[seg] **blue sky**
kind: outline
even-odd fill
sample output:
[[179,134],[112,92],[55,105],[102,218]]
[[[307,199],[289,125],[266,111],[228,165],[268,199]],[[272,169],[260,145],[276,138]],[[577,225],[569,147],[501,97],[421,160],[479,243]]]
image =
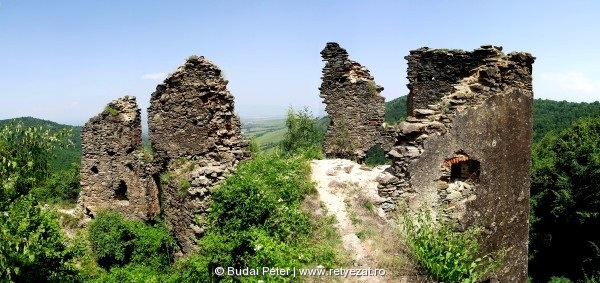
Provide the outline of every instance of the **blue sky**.
[[235,97],[236,111],[243,117],[282,115],[288,106],[300,107],[307,106],[315,113],[322,114],[324,109],[318,91],[323,64],[319,53],[328,41],[336,41],[349,52],[350,58],[369,68],[377,83],[385,87],[383,94],[388,100],[407,94],[405,57],[410,50],[420,47],[474,49],[483,44],[502,45],[505,52],[526,51],[537,57],[534,67],[534,90],[536,98],[592,102],[600,98],[600,36],[600,1],[588,1],[301,1],[54,1],[0,0],[0,119],[31,116],[79,126],[101,111],[108,102],[125,95],[135,95],[143,111],[147,108],[150,95],[166,74],[172,72],[192,54],[205,56],[221,68],[230,82],[229,89]]

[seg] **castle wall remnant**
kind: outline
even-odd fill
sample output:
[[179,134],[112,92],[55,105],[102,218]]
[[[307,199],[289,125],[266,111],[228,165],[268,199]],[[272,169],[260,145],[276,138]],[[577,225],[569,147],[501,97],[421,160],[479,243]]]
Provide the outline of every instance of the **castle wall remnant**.
[[152,165],[144,161],[142,152],[142,134],[140,112],[134,97],[126,97],[110,102],[103,112],[92,118],[84,125],[81,135],[82,145],[82,158],[80,171],[82,190],[78,201],[79,207],[92,216],[100,210],[110,208],[120,212],[128,216],[145,220],[154,217],[160,213],[158,197],[158,187],[152,176],[154,169]]
[[326,64],[323,70],[322,83],[320,89],[320,95],[326,104],[326,111],[332,122],[326,132],[323,146],[326,157],[337,157],[353,159],[361,161],[365,158],[366,151],[380,141],[381,136],[380,132],[385,113],[385,98],[379,94],[384,88],[375,83],[367,68],[354,61],[349,60],[347,52],[336,43],[329,42],[321,53],[322,57]]
[[380,179],[379,194],[388,200],[382,207],[386,210],[393,210],[398,203],[406,203],[409,209],[415,211],[424,204],[435,213],[438,220],[454,224],[458,231],[473,225],[483,226],[481,241],[484,253],[505,249],[506,253],[501,270],[497,276],[498,282],[526,282],[527,273],[529,196],[531,160],[532,118],[532,64],[535,58],[527,53],[502,54],[501,47],[483,46],[472,51],[421,48],[413,51],[407,56],[409,81],[408,118],[398,126],[398,135],[396,145],[388,154],[394,161],[389,173]]
[[150,157],[142,148],[140,113],[133,97],[126,97],[109,103],[106,110],[86,123],[82,132],[83,154],[81,172],[82,191],[79,198],[80,207],[91,216],[101,209],[115,209],[130,218],[148,219],[162,213],[169,228],[178,241],[182,252],[187,253],[193,249],[196,237],[204,233],[207,213],[211,198],[210,189],[232,172],[239,161],[250,157],[247,141],[242,139],[239,119],[234,113],[234,99],[226,87],[227,81],[223,79],[221,72],[215,65],[203,57],[192,56],[160,85],[152,95],[148,110],[149,136],[154,154]]
[[152,95],[148,110],[149,130],[149,137],[156,154],[157,160],[165,169],[162,174],[162,197],[164,204],[164,215],[168,226],[177,238],[184,252],[190,251],[194,245],[195,237],[203,234],[205,227],[196,221],[206,216],[211,194],[208,190],[230,173],[240,160],[249,158],[248,144],[242,137],[239,118],[234,114],[234,98],[227,89],[227,81],[223,79],[220,69],[203,57],[192,56],[160,85]]

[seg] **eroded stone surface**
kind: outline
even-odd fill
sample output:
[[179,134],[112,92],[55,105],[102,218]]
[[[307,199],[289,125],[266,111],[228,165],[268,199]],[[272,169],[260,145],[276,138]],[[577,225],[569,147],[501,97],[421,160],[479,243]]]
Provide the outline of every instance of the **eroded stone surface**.
[[85,124],[81,132],[82,148],[82,157],[80,173],[82,189],[78,203],[79,207],[91,216],[103,209],[112,209],[118,211],[131,218],[148,219],[159,214],[158,187],[152,175],[157,171],[144,157],[142,151],[142,145],[140,111],[134,97],[127,96],[108,104],[103,112],[92,118]]
[[394,162],[388,172],[398,178],[381,178],[378,193],[387,200],[382,207],[387,210],[394,210],[398,204],[407,204],[409,209],[415,211],[424,204],[432,209],[438,220],[452,223],[459,231],[476,224],[485,228],[481,240],[484,253],[503,249],[507,251],[502,268],[497,276],[498,282],[523,282],[527,281],[528,228],[533,96],[531,80],[533,57],[527,53],[517,53],[503,54],[500,47],[484,46],[471,52],[456,50],[422,48],[411,52],[406,58],[408,62],[409,95],[408,100],[408,118],[397,127],[397,140],[394,147],[388,154]]
[[227,83],[216,66],[203,57],[192,56],[160,85],[152,95],[149,110],[149,136],[155,153],[151,155],[142,151],[140,112],[133,97],[126,97],[109,103],[106,110],[86,123],[82,132],[83,155],[81,169],[82,192],[79,199],[79,206],[91,216],[103,209],[115,209],[128,217],[146,220],[162,213],[170,230],[174,233],[183,253],[193,250],[196,237],[204,233],[206,223],[205,219],[211,199],[211,189],[233,171],[240,160],[249,158],[248,143],[242,139],[239,119],[234,113],[233,97],[226,88]]
[[203,234],[206,225],[201,219],[205,217],[210,203],[210,188],[227,176],[240,160],[250,157],[246,141],[242,139],[239,119],[234,113],[234,98],[227,89],[227,81],[223,79],[220,69],[203,57],[192,56],[160,85],[152,95],[148,110],[149,122],[149,137],[156,154],[156,159],[165,169],[162,173],[162,199],[164,203],[164,215],[168,226],[174,233],[185,253],[193,249],[195,237]]
[[381,140],[381,126],[384,120],[385,110],[385,98],[379,94],[384,88],[375,83],[367,68],[354,61],[348,59],[348,53],[336,43],[329,42],[321,53],[323,59],[326,63],[323,72],[320,97],[324,98],[325,108],[332,123],[327,130],[324,141],[324,151],[327,157],[340,157],[362,161],[365,157],[367,151]]

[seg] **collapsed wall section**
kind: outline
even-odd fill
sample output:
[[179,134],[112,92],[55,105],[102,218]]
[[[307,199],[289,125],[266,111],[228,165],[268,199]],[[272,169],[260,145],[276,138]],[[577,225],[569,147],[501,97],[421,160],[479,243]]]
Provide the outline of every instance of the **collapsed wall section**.
[[453,224],[459,231],[474,225],[483,226],[481,241],[484,253],[505,249],[506,253],[501,270],[497,277],[500,282],[525,282],[527,277],[529,195],[531,160],[532,118],[533,95],[531,81],[533,57],[526,53],[503,54],[500,47],[484,46],[471,52],[452,50],[422,48],[411,52],[406,58],[408,62],[409,95],[407,120],[399,125],[396,145],[389,153],[393,160],[393,164],[388,174],[380,179],[379,194],[387,200],[383,205],[384,210],[394,210],[397,204],[404,203],[414,212],[424,205],[435,213],[437,220]]
[[136,103],[135,97],[126,96],[108,104],[103,112],[92,118],[85,124],[81,132],[82,150],[82,156],[80,173],[82,190],[78,202],[78,207],[92,217],[99,211],[103,209],[112,209],[122,213],[129,218],[150,219],[160,213],[158,198],[158,188],[152,176],[155,168],[144,159],[142,151],[142,133],[140,115],[140,110]]
[[385,98],[379,94],[384,88],[375,83],[367,68],[354,61],[348,59],[348,53],[336,43],[329,42],[321,53],[322,57],[326,64],[323,70],[322,83],[320,89],[320,95],[326,105],[325,109],[331,121],[324,138],[323,146],[326,157],[332,158],[346,158],[360,161],[364,160],[367,151],[381,140],[381,126],[384,120],[385,110]]
[[157,161],[163,170],[160,178],[165,219],[169,228],[175,235],[183,251],[188,252],[193,248],[196,236],[203,235],[206,223],[202,220],[206,217],[211,198],[210,189],[218,182],[224,179],[241,160],[249,158],[248,144],[242,137],[239,118],[234,114],[234,98],[227,89],[227,82],[223,77],[220,69],[203,57],[191,56],[175,72],[168,76],[162,84],[158,85],[152,96],[148,110],[149,130],[149,137],[156,154]]

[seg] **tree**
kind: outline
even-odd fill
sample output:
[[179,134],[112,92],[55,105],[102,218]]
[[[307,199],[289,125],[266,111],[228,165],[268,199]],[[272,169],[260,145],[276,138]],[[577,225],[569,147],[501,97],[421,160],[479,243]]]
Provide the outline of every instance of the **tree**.
[[45,181],[49,174],[48,163],[55,148],[66,144],[65,137],[70,133],[64,129],[52,135],[40,127],[32,128],[25,128],[20,124],[11,123],[0,129],[0,180],[2,184],[0,188],[0,208],[4,207],[13,200],[20,196],[27,195],[33,187],[41,184]]
[[532,209],[530,247],[531,254],[530,269],[535,279],[545,281],[552,276],[566,276],[572,279],[583,279],[586,274],[594,274],[600,270],[600,232],[597,228],[600,224],[600,117],[582,119],[576,124],[556,135],[548,134],[533,150],[532,185],[531,189]]
[[64,137],[68,134],[65,130],[52,134],[39,128],[25,128],[20,124],[11,123],[0,129],[0,279],[4,281],[27,282],[68,282],[77,280],[72,263],[73,255],[64,244],[64,238],[56,218],[48,211],[42,210],[36,201],[29,193],[33,187],[44,183],[48,175],[48,162],[52,155],[53,149],[58,145],[64,144]]

